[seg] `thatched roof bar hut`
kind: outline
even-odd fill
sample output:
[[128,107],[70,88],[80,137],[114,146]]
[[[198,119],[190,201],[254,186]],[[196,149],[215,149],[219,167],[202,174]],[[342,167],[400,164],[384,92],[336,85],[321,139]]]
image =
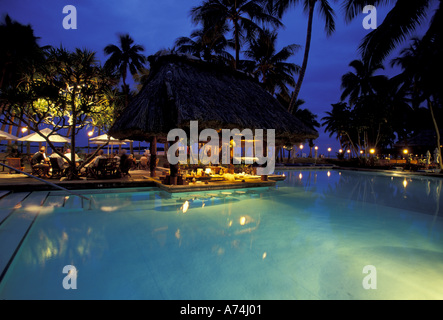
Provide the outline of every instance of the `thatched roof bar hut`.
[[149,79],[138,95],[132,100],[124,112],[116,121],[109,133],[113,138],[143,141],[149,141],[153,137],[157,137],[160,142],[165,142],[168,133],[173,129],[189,129],[190,121],[198,121],[199,131],[208,128],[217,130],[222,129],[264,129],[275,129],[275,138],[283,144],[300,142],[306,139],[318,139],[318,132],[306,125],[290,113],[250,75],[229,68],[223,65],[208,63],[187,55],[179,55],[168,52],[161,52],[149,58],[151,67]]

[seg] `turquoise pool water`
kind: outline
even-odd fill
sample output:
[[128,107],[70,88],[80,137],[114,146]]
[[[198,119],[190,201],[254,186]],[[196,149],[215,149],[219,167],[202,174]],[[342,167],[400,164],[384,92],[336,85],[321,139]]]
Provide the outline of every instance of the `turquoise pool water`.
[[[443,299],[443,200],[441,179],[331,170],[285,171],[286,179],[275,187],[171,194],[155,189],[96,190],[81,192],[92,200],[88,201],[59,192],[34,192],[12,208],[13,212],[0,226],[0,238],[17,228],[18,221],[31,219],[30,228],[11,262],[6,265],[0,284],[0,299],[164,299],[168,300],[221,299],[237,300],[250,299]],[[75,267],[77,276],[68,280],[76,289],[65,288],[67,274],[62,271],[68,265]],[[9,206],[8,197],[0,201],[1,211]],[[4,241],[0,245],[2,254],[8,250]]]

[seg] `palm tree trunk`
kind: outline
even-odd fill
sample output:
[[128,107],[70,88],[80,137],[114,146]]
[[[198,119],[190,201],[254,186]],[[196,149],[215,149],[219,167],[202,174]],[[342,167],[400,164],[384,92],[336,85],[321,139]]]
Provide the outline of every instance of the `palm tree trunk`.
[[127,89],[126,80],[126,75],[123,74],[122,76],[123,88],[124,93],[125,97],[125,109],[128,106],[129,102],[129,93]]
[[309,6],[308,27],[307,32],[306,43],[303,61],[298,80],[293,94],[289,106],[289,113],[294,109],[295,103],[297,101],[301,86],[303,82],[307,67],[308,61],[311,42],[312,33],[313,17],[315,2],[310,2]]
[[234,20],[234,25],[235,31],[234,29],[235,37],[235,52],[236,56],[235,58],[234,69],[236,69],[236,71],[239,64],[240,58],[240,45],[239,34],[239,30],[238,21],[236,20]]
[[[369,155],[369,139],[367,135],[367,133],[364,140],[364,145],[365,155],[366,159]],[[376,146],[375,144],[374,149]]]
[[[68,159],[71,161],[70,165],[70,169],[69,180],[74,180],[76,175],[75,172],[76,168],[75,157],[76,139],[75,141],[75,129],[71,130],[73,128],[75,128],[76,124],[76,117],[75,106],[73,106],[72,119],[72,127],[69,128],[69,132],[71,136],[71,159]],[[76,97],[75,96],[74,94],[72,98]],[[74,102],[71,103],[74,104]]]
[[381,123],[379,123],[377,133],[375,142],[374,147],[376,148],[378,145],[381,139]]
[[156,175],[156,171],[157,163],[156,165],[157,157],[157,138],[158,137],[154,136],[152,138],[151,136],[150,149],[151,156],[150,165],[150,175],[151,177],[155,177]]
[[[240,48],[239,33],[238,18],[234,18],[233,20],[235,37],[235,49],[236,55],[234,65],[234,69],[236,69],[236,71],[239,64],[240,56]],[[234,9],[236,13],[237,11],[237,4],[238,6],[237,0],[235,0],[234,3]]]
[[354,144],[351,138],[349,133],[347,131],[346,134],[353,150],[354,152],[358,154],[357,149]]
[[11,118],[10,123],[8,130],[8,133],[11,134],[12,134],[13,124],[14,126],[15,119],[14,114]]
[[4,87],[3,86],[4,79],[6,75],[6,68],[7,67],[3,68],[2,75],[0,81],[0,88]]
[[70,165],[68,177],[68,180],[78,180],[80,179],[78,175],[75,159],[76,141],[76,130],[75,130],[77,123],[77,111],[75,103],[76,92],[75,90],[71,93],[72,113],[72,123],[69,129],[71,138],[71,154]]
[[439,128],[437,122],[435,118],[435,115],[433,109],[432,102],[429,97],[427,100],[429,110],[430,110],[432,118],[437,136],[437,144],[439,160],[439,164],[440,170],[443,170],[443,165],[441,149],[441,140]]
[[[360,130],[357,130],[357,144],[358,148],[362,149],[361,145]],[[363,140],[365,139],[366,135],[365,136],[366,131],[364,131],[363,134]]]

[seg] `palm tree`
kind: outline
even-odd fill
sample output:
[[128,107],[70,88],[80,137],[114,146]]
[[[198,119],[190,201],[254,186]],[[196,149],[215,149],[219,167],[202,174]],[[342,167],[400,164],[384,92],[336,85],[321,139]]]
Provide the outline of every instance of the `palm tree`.
[[[319,4],[318,9],[319,13],[325,21],[325,31],[328,36],[332,34],[335,30],[335,15],[333,10],[330,5],[328,0],[303,0],[304,10],[308,16],[308,23],[304,56],[298,79],[295,88],[294,92],[289,105],[289,111],[292,111],[298,98],[304,78],[306,73],[308,62],[311,43],[313,21],[314,19],[314,11],[317,3]],[[268,0],[267,3],[268,4],[267,8],[275,13],[280,17],[292,6],[300,3],[302,0]]]
[[[5,15],[4,23],[0,24],[0,92],[16,86],[22,79],[27,74],[34,69],[44,61],[44,50],[48,47],[39,47],[38,42],[39,38],[34,35],[34,31],[30,25],[24,25],[11,19],[9,15]],[[7,125],[9,125],[8,133],[12,134],[13,127],[17,126],[17,130],[19,128],[15,122],[15,116],[13,113],[11,117],[2,123],[1,130],[5,130]],[[0,112],[4,106],[0,104]]]
[[392,122],[393,114],[391,104],[391,97],[389,91],[385,90],[381,90],[368,95],[359,97],[354,106],[352,113],[352,120],[351,122],[353,131],[357,135],[354,141],[359,147],[359,148],[367,151],[371,148],[385,147],[390,144],[392,144],[394,139],[395,139]]
[[[441,140],[439,127],[436,112],[442,103],[441,90],[443,83],[441,77],[435,77],[436,74],[440,74],[443,70],[443,63],[440,61],[443,54],[443,43],[440,32],[428,32],[421,40],[417,39],[413,39],[412,45],[408,48],[402,51],[401,56],[393,61],[393,63],[401,66],[404,70],[402,75],[405,86],[410,87],[412,97],[415,104],[426,103],[431,115],[437,137],[436,145],[441,159]],[[440,169],[443,170],[443,164],[440,159]],[[440,19],[440,25],[442,20]]]
[[233,34],[235,53],[235,61],[234,65],[235,69],[239,65],[241,46],[245,38],[251,38],[261,29],[258,23],[266,23],[270,24],[274,27],[278,27],[283,26],[279,19],[270,14],[268,14],[262,4],[263,0],[205,0],[202,5],[191,8],[191,15],[193,22],[197,24],[201,22],[205,25],[220,26],[225,26],[229,24]]
[[105,69],[112,70],[118,72],[123,82],[123,89],[126,96],[126,105],[128,104],[129,98],[129,89],[126,82],[128,69],[132,76],[134,76],[143,69],[146,59],[140,52],[144,51],[143,46],[135,44],[133,39],[127,34],[119,35],[119,43],[120,47],[112,44],[105,47],[104,52],[107,55],[111,55],[105,64]]
[[390,78],[387,82],[387,90],[389,97],[389,107],[386,111],[390,113],[389,125],[392,127],[393,131],[397,133],[398,140],[405,141],[410,133],[419,129],[425,126],[424,123],[426,123],[423,110],[419,107],[415,108],[411,103],[410,88],[406,87],[403,82],[404,78],[401,74]]
[[341,88],[343,89],[341,101],[348,99],[351,115],[349,122],[351,125],[348,137],[349,140],[358,145],[360,149],[369,150],[369,146],[375,147],[380,144],[385,145],[391,140],[392,134],[392,126],[386,126],[388,119],[391,119],[392,112],[391,108],[391,87],[388,78],[384,75],[373,75],[377,70],[384,69],[382,65],[373,65],[367,64],[361,60],[353,60],[349,65],[355,69],[355,72],[349,72],[342,76],[342,81]]
[[[299,108],[304,104],[304,101],[299,99],[296,104],[295,108],[293,110],[293,114],[308,126],[313,129],[320,127],[320,123],[317,120],[317,115],[312,113],[309,109],[303,109]],[[309,139],[309,145],[310,149],[309,158],[312,158],[312,150],[315,145],[313,139]]]
[[336,135],[336,138],[339,142],[342,149],[343,149],[349,145],[353,145],[351,137],[351,129],[352,113],[350,107],[344,102],[339,102],[341,103],[332,104],[332,111],[326,112],[327,116],[323,117],[321,120],[323,121],[322,126],[326,126],[324,132],[329,134],[330,139],[334,135]]
[[[306,102],[300,98],[296,103],[295,107],[293,110],[292,114],[302,121],[308,126],[313,129],[322,125],[316,120],[318,116],[312,113],[309,109],[305,109],[301,108]],[[289,103],[292,95],[291,93],[279,92],[276,97],[277,99],[283,107],[288,108]]]
[[[292,112],[292,114],[296,117],[309,127],[313,129],[317,128],[321,126],[317,119],[318,116],[310,111],[309,109],[304,109],[300,108],[305,104],[305,101],[301,99],[298,99]],[[280,92],[276,97],[283,107],[288,108],[291,98],[292,94],[285,92]],[[309,157],[312,157],[312,149],[315,145],[313,139],[309,139],[310,153]]]
[[[352,21],[356,16],[360,15],[366,5],[372,5],[377,6],[389,3],[393,5],[392,9],[389,12],[382,23],[374,30],[369,33],[363,40],[360,46],[363,59],[366,63],[375,64],[382,63],[397,46],[404,41],[425,21],[427,16],[432,13],[431,5],[435,3],[431,0],[416,0],[412,1],[388,0],[346,0],[343,5],[345,11],[346,21]],[[441,1],[439,1],[439,5],[434,14],[429,30],[440,30],[437,26],[439,18],[441,14]]]
[[251,39],[250,42],[249,49],[245,51],[245,56],[253,60],[249,62],[249,67],[246,71],[250,72],[258,77],[266,90],[274,95],[277,89],[280,93],[288,94],[288,86],[295,87],[294,74],[299,72],[300,68],[297,64],[285,62],[293,55],[294,55],[299,46],[294,44],[286,46],[281,50],[277,52],[276,48],[277,32],[264,29],[256,39]]
[[342,80],[341,87],[343,91],[341,98],[342,101],[349,97],[349,102],[350,106],[354,105],[360,97],[369,95],[374,93],[385,85],[388,79],[385,75],[373,75],[377,70],[385,68],[381,64],[377,65],[367,65],[361,60],[354,60],[348,65],[355,69],[355,73],[349,72],[342,76]]
[[37,42],[39,38],[34,35],[34,31],[30,25],[25,26],[16,21],[12,20],[9,15],[6,15],[4,23],[0,24],[0,43],[2,44],[0,50],[0,89],[10,85],[14,85],[28,69],[30,67],[35,63],[44,59],[42,48],[40,48]]
[[225,34],[228,29],[226,25],[218,25],[201,28],[192,32],[190,37],[181,37],[176,40],[174,51],[191,54],[206,61],[213,62],[221,61],[226,64],[232,64],[234,58],[225,50],[228,48],[234,48],[234,44],[232,40],[226,39]]

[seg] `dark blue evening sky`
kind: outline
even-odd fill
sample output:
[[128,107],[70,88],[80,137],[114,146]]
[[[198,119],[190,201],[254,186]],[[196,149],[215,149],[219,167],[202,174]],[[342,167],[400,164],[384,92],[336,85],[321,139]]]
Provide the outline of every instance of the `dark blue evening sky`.
[[[197,27],[192,25],[189,13],[192,7],[201,4],[203,0],[130,0],[126,1],[108,0],[0,0],[0,18],[9,13],[12,19],[24,24],[29,24],[33,27],[36,36],[40,37],[39,44],[57,46],[62,45],[68,49],[87,48],[97,52],[97,57],[104,63],[103,47],[111,43],[117,44],[118,34],[129,33],[135,42],[145,47],[144,55],[151,55],[162,49],[172,48],[176,39],[182,36],[188,36]],[[328,38],[324,31],[324,24],[317,13],[315,17],[310,55],[307,73],[299,97],[307,102],[302,106],[317,114],[319,123],[331,108],[331,104],[339,101],[341,93],[340,86],[341,76],[351,70],[347,65],[353,60],[359,58],[358,47],[361,40],[369,31],[363,28],[362,21],[366,15],[362,14],[349,24],[344,24],[344,15],[339,5],[330,1],[336,13],[336,32]],[[307,18],[300,8],[294,8],[287,13],[283,19],[285,28],[279,32],[279,48],[294,43],[304,47],[306,38]],[[62,22],[66,15],[62,12],[65,5],[74,5],[77,10],[77,30],[64,30]],[[320,149],[319,153],[327,153],[326,148],[331,147],[336,151],[339,147],[335,138],[330,139],[324,132],[324,128],[319,128],[320,137],[316,142]],[[303,57],[303,47],[290,61],[301,65]],[[379,24],[388,10],[384,6],[377,9]],[[385,71],[389,76],[396,73],[387,66]]]

